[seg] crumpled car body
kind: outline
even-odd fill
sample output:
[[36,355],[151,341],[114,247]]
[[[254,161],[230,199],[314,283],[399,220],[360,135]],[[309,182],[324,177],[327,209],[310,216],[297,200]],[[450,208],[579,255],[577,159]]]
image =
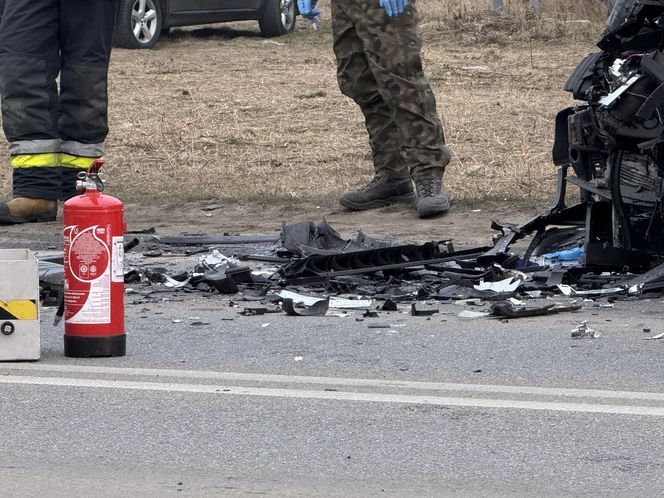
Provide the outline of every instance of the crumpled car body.
[[[580,203],[575,211],[577,219],[569,220],[571,225],[585,226],[585,244],[586,264],[647,267],[659,263],[664,250],[664,0],[606,0],[609,10],[607,25],[598,42],[599,50],[583,59],[567,81],[565,89],[582,103],[559,113],[556,123],[556,138],[553,153],[554,162],[561,168],[565,178],[562,185],[576,185],[580,190]],[[570,168],[574,174],[566,174]]]

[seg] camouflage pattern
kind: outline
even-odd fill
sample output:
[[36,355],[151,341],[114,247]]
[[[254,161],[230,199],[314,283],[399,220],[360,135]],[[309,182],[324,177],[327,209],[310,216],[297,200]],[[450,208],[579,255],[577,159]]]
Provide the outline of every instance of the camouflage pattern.
[[376,174],[387,177],[411,177],[415,180],[425,177],[442,177],[445,167],[450,159],[440,119],[437,113],[435,97],[423,70],[421,58],[422,41],[419,34],[416,0],[412,0],[404,12],[399,17],[388,17],[378,0],[331,0],[334,48],[338,63],[338,82],[343,94],[353,99],[360,107],[364,115],[372,149]]

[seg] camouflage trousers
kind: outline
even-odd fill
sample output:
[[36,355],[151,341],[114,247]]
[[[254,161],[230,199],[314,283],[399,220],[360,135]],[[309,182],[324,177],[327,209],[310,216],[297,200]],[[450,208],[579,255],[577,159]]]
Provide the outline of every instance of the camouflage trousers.
[[338,83],[343,94],[353,99],[360,107],[364,115],[371,145],[376,173],[386,177],[411,177],[416,180],[423,177],[441,177],[450,159],[441,122],[436,109],[436,100],[422,67],[421,54],[422,41],[419,35],[417,12],[414,0],[399,17],[388,17],[378,0],[331,0],[334,48],[338,63]]

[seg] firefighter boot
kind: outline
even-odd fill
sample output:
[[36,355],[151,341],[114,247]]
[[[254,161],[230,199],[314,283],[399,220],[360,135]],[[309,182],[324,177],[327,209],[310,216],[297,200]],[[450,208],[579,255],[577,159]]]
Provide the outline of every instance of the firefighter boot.
[[16,197],[10,201],[5,203],[0,203],[0,225],[9,225],[33,222],[47,222],[56,220],[57,210],[57,201],[53,200],[36,199],[25,197]]
[[426,218],[442,214],[448,211],[450,207],[450,200],[449,195],[445,189],[443,184],[442,179],[433,177],[425,177],[415,181],[417,192],[417,213],[420,218]]
[[346,208],[357,211],[373,209],[396,203],[412,203],[415,199],[411,178],[387,178],[376,175],[366,186],[358,190],[344,193],[339,199],[339,203]]

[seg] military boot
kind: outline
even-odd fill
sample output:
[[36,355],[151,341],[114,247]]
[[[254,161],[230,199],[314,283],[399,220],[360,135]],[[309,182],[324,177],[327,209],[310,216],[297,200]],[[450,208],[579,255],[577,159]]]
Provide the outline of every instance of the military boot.
[[419,179],[415,181],[417,192],[417,213],[420,218],[426,218],[442,214],[448,211],[450,207],[450,200],[449,195],[445,189],[443,184],[442,179],[431,177]]
[[410,178],[387,178],[376,175],[366,186],[358,190],[344,193],[339,199],[339,203],[343,206],[349,209],[358,211],[378,208],[396,203],[412,203],[415,199],[412,182]]
[[57,210],[57,201],[53,200],[36,199],[25,197],[16,197],[10,201],[5,203],[0,203],[0,225],[9,225],[33,222],[47,222],[56,220]]

